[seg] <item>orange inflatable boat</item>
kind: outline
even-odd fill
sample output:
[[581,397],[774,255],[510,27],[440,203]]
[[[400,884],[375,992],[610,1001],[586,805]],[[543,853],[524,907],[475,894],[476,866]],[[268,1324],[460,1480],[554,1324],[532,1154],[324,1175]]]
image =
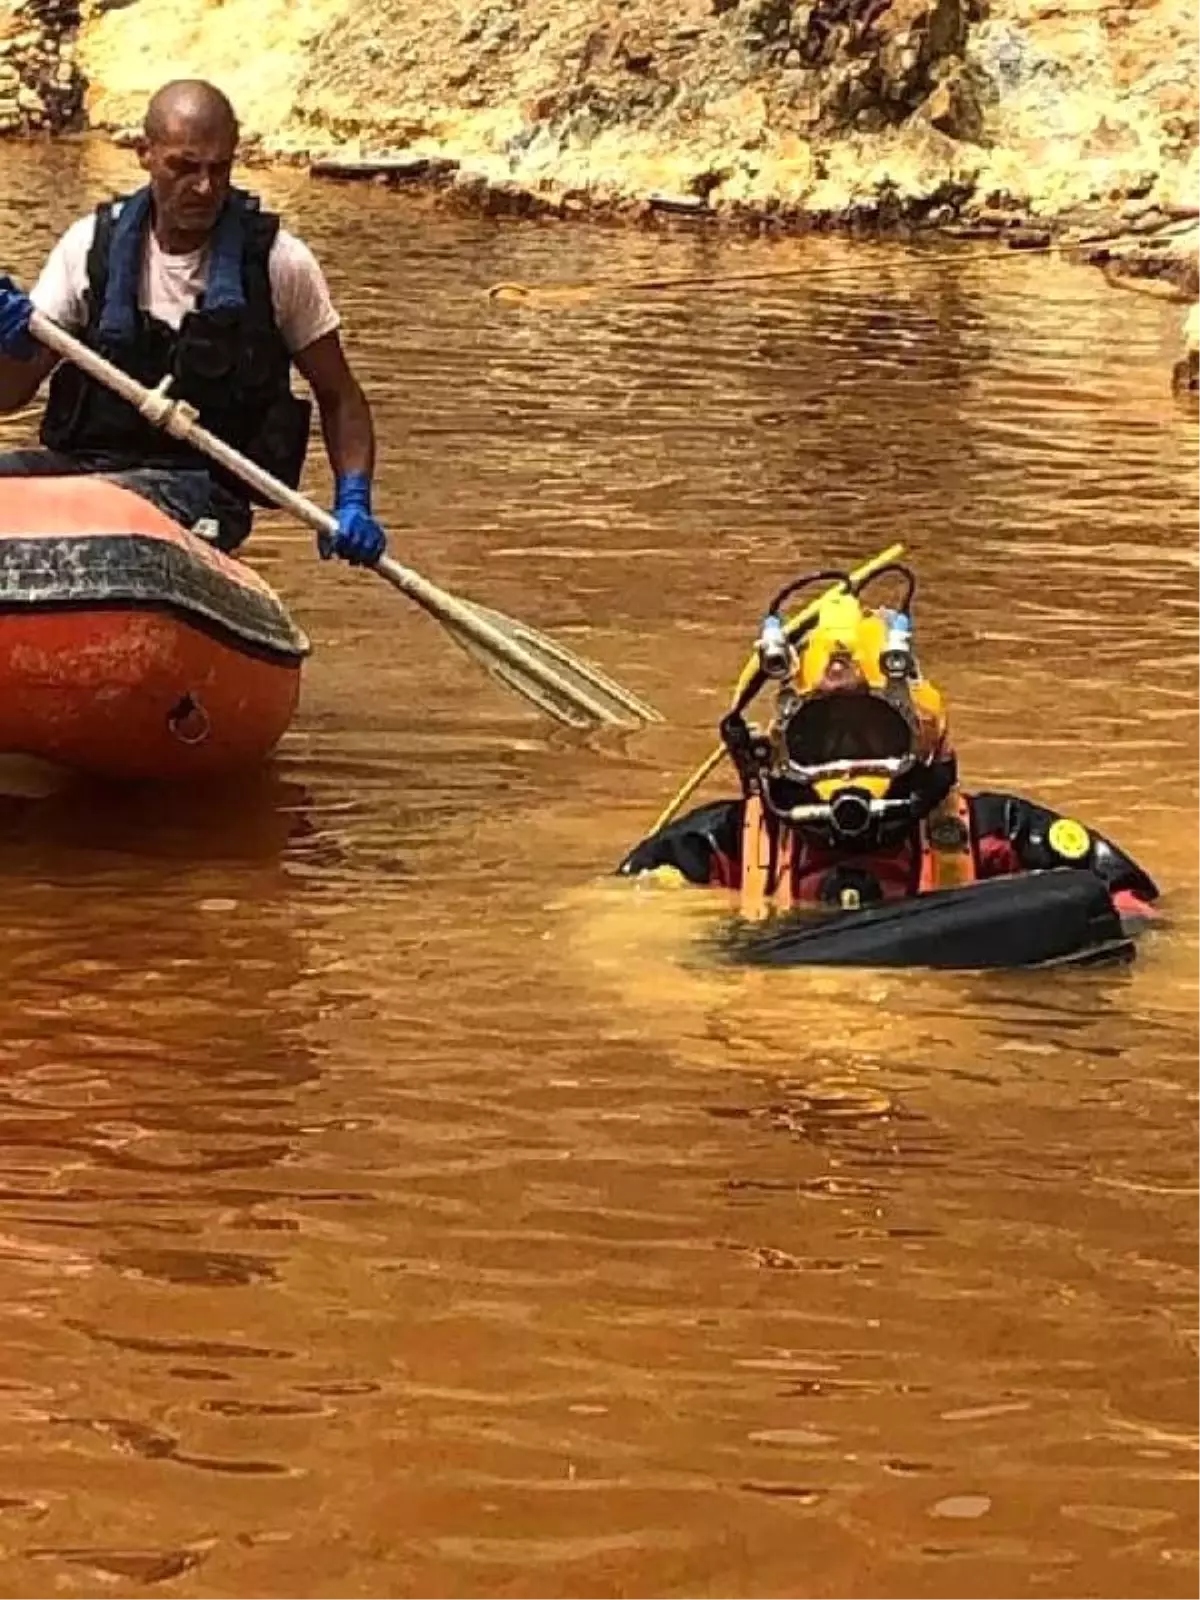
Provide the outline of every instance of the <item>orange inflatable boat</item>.
[[301,667],[310,645],[272,589],[252,569],[212,548],[134,492],[100,478],[9,478],[0,482],[0,755],[31,755],[96,776],[119,779],[177,779],[224,774],[263,762],[287,729],[298,699]]

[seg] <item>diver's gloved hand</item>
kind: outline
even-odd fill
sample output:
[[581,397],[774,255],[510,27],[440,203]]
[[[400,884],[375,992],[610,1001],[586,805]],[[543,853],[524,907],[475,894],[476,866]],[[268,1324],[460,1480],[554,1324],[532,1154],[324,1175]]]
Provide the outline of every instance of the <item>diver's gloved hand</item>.
[[0,355],[27,362],[36,354],[37,346],[28,331],[34,307],[32,301],[6,276],[0,276]]
[[318,535],[318,552],[323,560],[336,556],[354,565],[374,565],[386,551],[386,534],[371,513],[371,478],[365,473],[354,472],[338,475],[333,515],[338,525],[337,533],[332,537],[323,533]]

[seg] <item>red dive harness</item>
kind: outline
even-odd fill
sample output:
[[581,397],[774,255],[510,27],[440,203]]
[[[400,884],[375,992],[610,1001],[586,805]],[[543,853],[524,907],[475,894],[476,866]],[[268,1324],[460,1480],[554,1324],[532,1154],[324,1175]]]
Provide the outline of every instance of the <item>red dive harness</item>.
[[967,886],[980,875],[970,802],[956,789],[915,826],[912,835],[897,848],[850,855],[813,846],[792,828],[765,814],[761,800],[753,793],[744,800],[740,881],[728,885],[740,889],[742,915],[748,920],[760,920],[771,912],[818,905],[855,909],[874,900],[895,900],[932,891]]

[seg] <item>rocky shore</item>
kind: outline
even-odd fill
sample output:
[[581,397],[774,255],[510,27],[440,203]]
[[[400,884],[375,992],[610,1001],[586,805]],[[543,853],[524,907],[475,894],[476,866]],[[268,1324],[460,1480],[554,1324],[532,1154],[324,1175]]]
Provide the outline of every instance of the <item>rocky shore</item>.
[[509,213],[762,230],[936,231],[1030,248],[1075,247],[1126,284],[1158,277],[1181,299],[1194,298],[1200,181],[1194,0],[680,0],[667,9],[653,0],[439,0],[64,0],[0,0],[0,132],[18,136],[86,127],[128,139],[164,73],[212,77],[238,104],[250,158],[306,162],[317,177],[425,189],[443,203]]
[[80,0],[4,0],[0,5],[0,134],[24,135],[40,132],[60,132],[81,126],[83,116],[84,82],[77,63]]

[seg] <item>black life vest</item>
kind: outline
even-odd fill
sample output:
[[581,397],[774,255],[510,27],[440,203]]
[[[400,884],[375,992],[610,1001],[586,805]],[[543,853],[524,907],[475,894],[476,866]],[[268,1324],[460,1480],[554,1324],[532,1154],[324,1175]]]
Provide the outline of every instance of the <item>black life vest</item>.
[[[149,388],[172,373],[171,395],[196,407],[199,423],[293,488],[299,483],[309,436],[312,406],[290,391],[291,358],[275,322],[267,258],[279,228],[279,217],[260,211],[257,196],[233,189],[212,234],[206,289],[176,331],[138,307],[138,293],[150,214],[149,188],[97,208],[94,240],[88,256],[87,323],[80,339]],[[40,433],[43,445],[105,470],[150,466],[200,468],[216,478],[240,498],[268,503],[192,448],[151,425],[136,409],[65,361],[53,373]]]

